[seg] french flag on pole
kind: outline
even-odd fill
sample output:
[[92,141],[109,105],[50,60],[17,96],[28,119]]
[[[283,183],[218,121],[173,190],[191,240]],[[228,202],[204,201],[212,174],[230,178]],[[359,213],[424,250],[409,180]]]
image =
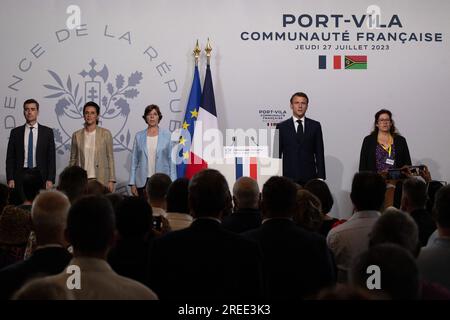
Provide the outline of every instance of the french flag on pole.
[[218,130],[218,125],[216,107],[210,65],[208,61],[206,72],[201,101],[197,120],[195,123],[194,135],[193,136],[190,154],[190,163],[187,164],[186,168],[185,177],[190,178],[199,171],[208,167],[208,160],[204,155],[203,140],[204,132],[211,129],[215,129]]

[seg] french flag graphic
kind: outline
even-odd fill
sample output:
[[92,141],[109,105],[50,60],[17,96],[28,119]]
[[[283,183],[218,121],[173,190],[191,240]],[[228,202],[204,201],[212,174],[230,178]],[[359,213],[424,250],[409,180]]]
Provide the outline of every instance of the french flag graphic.
[[257,180],[258,167],[257,163],[257,159],[256,157],[244,158],[238,157],[236,158],[235,159],[235,170],[236,180],[240,178],[241,177],[245,176],[253,178],[255,180]]

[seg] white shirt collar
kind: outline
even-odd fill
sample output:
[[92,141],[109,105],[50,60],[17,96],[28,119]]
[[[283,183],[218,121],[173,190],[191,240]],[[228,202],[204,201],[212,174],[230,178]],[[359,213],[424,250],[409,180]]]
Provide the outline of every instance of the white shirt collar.
[[353,214],[348,220],[354,219],[365,218],[373,218],[381,216],[381,215],[379,211],[371,210],[365,210],[361,211],[358,211],[354,213]]
[[305,116],[303,116],[303,117],[299,119],[294,116],[292,116],[293,121],[295,126],[296,126],[298,125],[297,120],[301,120],[303,125],[305,122]]
[[[38,127],[38,122],[37,122],[33,125],[33,129],[37,129]],[[32,126],[27,123],[25,123],[26,128],[30,129],[31,127]]]
[[298,120],[302,121],[302,125],[303,131],[304,133],[305,127],[305,116],[303,116],[303,117],[299,119],[294,116],[292,116],[293,121],[295,130],[297,131],[299,124],[297,122]]

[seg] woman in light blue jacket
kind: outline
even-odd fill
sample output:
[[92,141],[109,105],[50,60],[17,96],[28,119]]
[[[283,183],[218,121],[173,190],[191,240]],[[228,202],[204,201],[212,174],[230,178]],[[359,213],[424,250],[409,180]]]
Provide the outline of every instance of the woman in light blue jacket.
[[175,161],[172,161],[172,149],[173,145],[171,141],[171,133],[167,130],[163,129],[158,126],[162,118],[162,115],[158,106],[153,104],[146,107],[143,117],[148,126],[145,130],[136,133],[132,152],[130,176],[129,184],[133,195],[137,196],[144,197],[147,179],[155,173],[163,173],[168,175],[174,181],[176,178],[176,166]]

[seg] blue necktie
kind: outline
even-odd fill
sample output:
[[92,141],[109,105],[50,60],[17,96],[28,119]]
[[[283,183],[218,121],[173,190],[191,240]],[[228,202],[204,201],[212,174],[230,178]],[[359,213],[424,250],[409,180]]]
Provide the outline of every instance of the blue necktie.
[[30,127],[30,130],[28,140],[28,168],[33,168],[33,131],[32,133],[33,127]]

